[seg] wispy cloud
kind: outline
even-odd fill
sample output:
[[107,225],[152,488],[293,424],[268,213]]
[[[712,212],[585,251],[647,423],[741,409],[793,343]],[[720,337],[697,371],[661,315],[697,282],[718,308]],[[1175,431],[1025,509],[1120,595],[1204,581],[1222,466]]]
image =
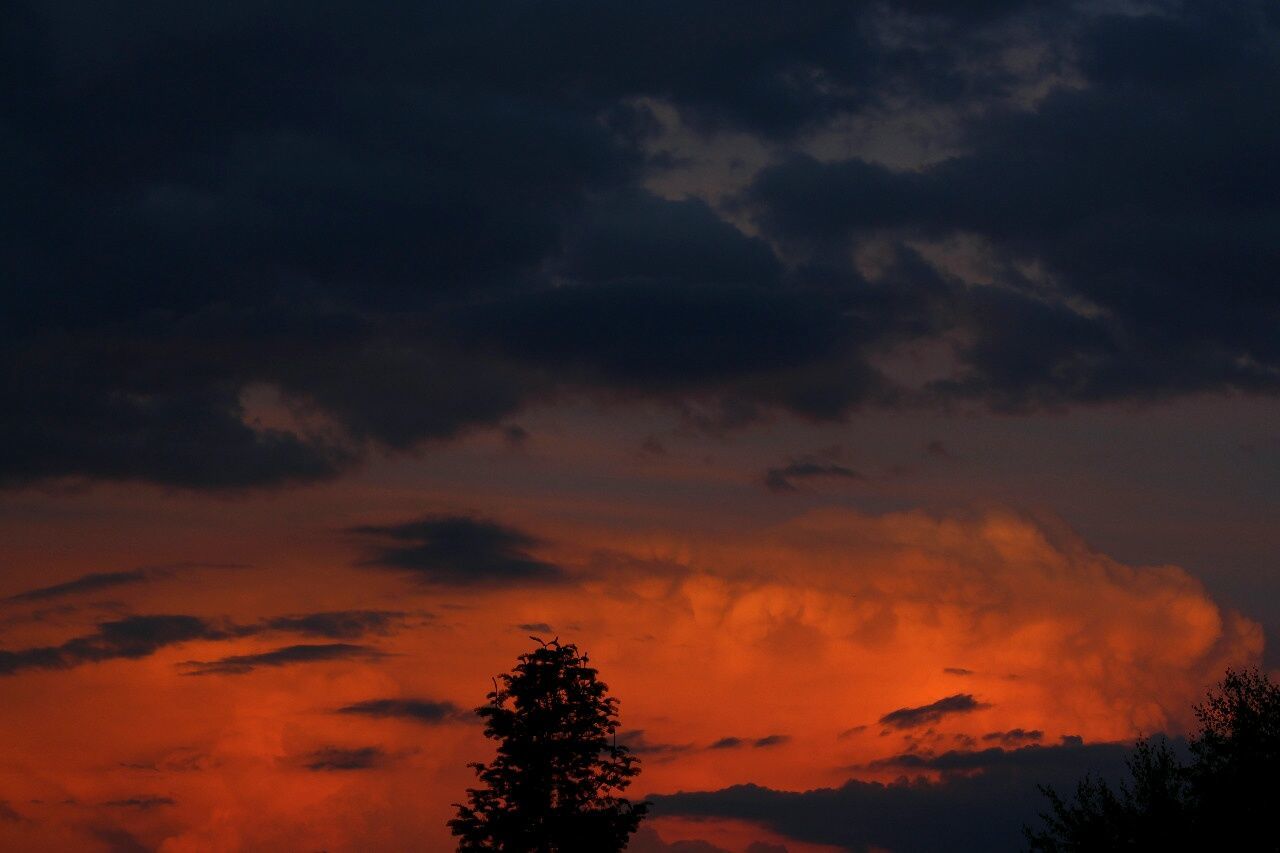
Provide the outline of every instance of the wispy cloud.
[[955,694],[922,706],[901,708],[887,713],[879,719],[879,723],[898,729],[909,729],[938,722],[945,716],[972,712],[991,706],[979,702],[970,694]]
[[463,711],[452,702],[409,698],[385,698],[366,700],[351,704],[338,709],[337,713],[382,718],[400,718],[428,724],[437,724],[461,719],[465,716]]
[[247,674],[263,667],[274,668],[306,663],[326,662],[340,660],[375,660],[387,656],[383,651],[367,646],[344,643],[327,644],[297,644],[255,654],[233,655],[210,661],[188,661],[181,664],[188,675],[236,675]]

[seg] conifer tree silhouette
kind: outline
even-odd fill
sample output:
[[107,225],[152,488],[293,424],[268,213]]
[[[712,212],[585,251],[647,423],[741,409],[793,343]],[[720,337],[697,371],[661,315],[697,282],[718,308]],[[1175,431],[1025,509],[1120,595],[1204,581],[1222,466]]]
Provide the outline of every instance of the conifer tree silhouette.
[[497,755],[491,763],[471,763],[482,785],[468,790],[468,803],[455,805],[458,816],[448,822],[453,834],[459,837],[458,851],[499,850],[511,853],[610,853],[623,850],[647,811],[648,803],[633,804],[619,795],[639,772],[638,759],[616,741],[617,699],[607,696],[607,687],[575,645],[534,638],[541,646],[521,656],[512,672],[498,676],[485,704],[475,711],[485,722],[485,736],[497,741]]

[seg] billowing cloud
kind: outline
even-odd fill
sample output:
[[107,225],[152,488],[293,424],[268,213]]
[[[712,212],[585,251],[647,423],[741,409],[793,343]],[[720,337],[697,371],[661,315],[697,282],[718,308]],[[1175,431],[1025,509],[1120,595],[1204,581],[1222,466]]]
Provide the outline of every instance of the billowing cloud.
[[[660,799],[652,826],[667,845],[698,840],[739,852],[754,840],[808,853],[830,853],[830,845],[928,849],[950,832],[974,849],[974,826],[1018,841],[1018,823],[1043,808],[1035,783],[1070,784],[1139,733],[1188,730],[1191,707],[1228,664],[1257,663],[1263,650],[1259,627],[1214,601],[1199,582],[1176,566],[1132,566],[1101,553],[1059,523],[1009,512],[869,514],[831,508],[803,512],[773,524],[635,532],[522,515],[521,529],[540,542],[523,554],[562,567],[574,583],[404,586],[399,576],[350,565],[330,538],[316,536],[262,577],[257,595],[227,584],[200,591],[203,612],[227,613],[225,621],[202,617],[185,633],[150,631],[151,638],[196,635],[188,649],[175,641],[154,659],[105,669],[88,667],[28,678],[0,709],[6,729],[46,734],[13,741],[12,762],[40,774],[0,773],[5,799],[31,823],[0,822],[0,840],[17,849],[84,847],[84,811],[58,804],[70,794],[94,806],[140,792],[173,798],[175,804],[152,810],[102,809],[104,819],[154,848],[393,849],[407,837],[446,848],[449,805],[474,781],[466,762],[483,759],[490,747],[476,725],[445,719],[482,703],[495,675],[535,644],[512,625],[543,621],[588,652],[621,707],[619,742],[637,747],[644,767],[632,793]],[[924,708],[958,694],[990,707],[946,714],[926,726],[898,729],[875,722],[895,710]],[[15,625],[23,649],[59,648],[58,625]],[[323,633],[352,623],[367,629],[370,640],[334,640]],[[84,712],[74,697],[95,696],[92,730],[74,725]],[[184,658],[206,677],[180,678]],[[147,589],[158,597],[183,592],[168,585]],[[104,643],[94,627],[75,634]],[[729,735],[738,747],[708,748]],[[767,507],[771,500],[736,482]]]
[[529,552],[540,543],[537,539],[519,530],[491,521],[465,516],[428,516],[418,521],[382,526],[361,526],[351,531],[376,543],[372,555],[363,561],[363,565],[402,571],[426,583],[456,586],[482,586],[488,584],[519,584],[556,582],[563,577],[558,566],[538,559]]
[[[22,169],[4,204],[12,238],[0,249],[0,272],[14,284],[0,298],[0,486],[59,478],[145,481],[198,489],[238,490],[336,478],[372,456],[506,425],[532,405],[579,395],[608,400],[658,400],[708,426],[740,425],[779,410],[811,419],[844,418],[864,406],[969,400],[1007,409],[1236,389],[1277,394],[1275,179],[1270,163],[1280,126],[1264,95],[1280,80],[1275,17],[1263,0],[1129,6],[1061,3],[756,4],[748,17],[720,2],[658,3],[640,22],[626,4],[567,3],[553,16],[504,0],[482,14],[451,8],[437,15],[379,0],[359,10],[215,7],[103,25],[101,10],[80,2],[69,13],[32,3],[4,11],[5,64],[20,93],[6,101],[6,153]],[[885,367],[900,348],[919,344],[946,351],[946,370],[917,387]],[[708,188],[699,168],[728,176]]]

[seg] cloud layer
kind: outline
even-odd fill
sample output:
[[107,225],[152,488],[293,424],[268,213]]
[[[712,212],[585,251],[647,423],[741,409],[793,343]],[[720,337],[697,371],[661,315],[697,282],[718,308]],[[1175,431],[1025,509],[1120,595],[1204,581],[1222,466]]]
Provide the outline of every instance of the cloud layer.
[[[720,428],[781,410],[812,419],[843,418],[859,407],[974,400],[1003,410],[1236,389],[1273,395],[1279,390],[1275,229],[1280,193],[1270,155],[1280,141],[1280,115],[1266,94],[1280,81],[1277,20],[1270,3],[1159,2],[1140,9],[1063,3],[753,3],[657,3],[640,16],[624,3],[567,3],[550,12],[510,1],[419,10],[391,2],[300,7],[285,1],[114,17],[93,3],[11,4],[0,19],[0,57],[13,84],[4,99],[3,149],[17,176],[5,195],[0,270],[12,284],[0,299],[0,483],[11,486],[60,477],[147,481],[201,489],[236,489],[333,478],[377,449],[397,451],[495,426],[532,404],[570,396],[660,400]],[[908,382],[893,365],[906,347],[932,346],[946,355],[940,375]],[[699,170],[730,176],[709,190]]]

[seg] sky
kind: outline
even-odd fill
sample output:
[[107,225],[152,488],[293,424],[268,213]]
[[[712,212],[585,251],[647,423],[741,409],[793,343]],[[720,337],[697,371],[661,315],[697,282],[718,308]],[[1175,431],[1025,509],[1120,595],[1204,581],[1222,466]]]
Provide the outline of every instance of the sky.
[[441,851],[454,849],[445,823],[491,750],[472,711],[536,637],[578,644],[620,702],[621,738],[643,762],[629,793],[654,805],[630,849],[639,853],[802,853],[1014,850],[1044,804],[1037,783],[1068,790],[1087,772],[1114,778],[1135,738],[1193,731],[1193,706],[1229,667],[1278,667],[1270,640],[1280,631],[1280,169],[1280,7],[1273,0],[774,2],[558,0],[171,3],[18,0],[0,5],[0,395],[0,848],[36,851]]

